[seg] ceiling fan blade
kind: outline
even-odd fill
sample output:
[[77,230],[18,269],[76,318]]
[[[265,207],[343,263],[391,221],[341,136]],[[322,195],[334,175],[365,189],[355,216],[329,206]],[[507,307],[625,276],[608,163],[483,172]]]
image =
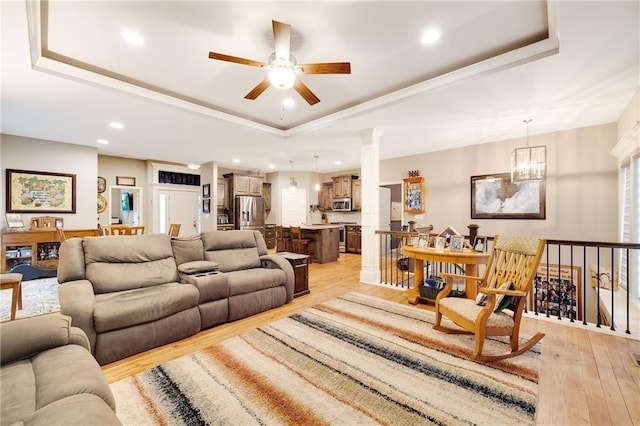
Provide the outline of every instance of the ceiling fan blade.
[[309,105],[313,105],[321,101],[304,83],[302,83],[298,78],[294,82],[293,87],[308,103]]
[[335,63],[323,63],[307,64],[297,65],[297,67],[301,73],[306,74],[351,74],[351,68],[349,62],[337,62]]
[[269,79],[267,77],[266,79],[262,81],[257,85],[244,97],[245,99],[254,100],[260,95],[269,87],[270,83]]
[[272,23],[274,39],[276,59],[281,59],[289,61],[290,55],[291,26],[274,20]]
[[219,53],[213,52],[209,52],[209,58],[212,59],[230,62],[251,66],[258,67],[266,67],[267,64],[260,62],[248,59],[237,57]]

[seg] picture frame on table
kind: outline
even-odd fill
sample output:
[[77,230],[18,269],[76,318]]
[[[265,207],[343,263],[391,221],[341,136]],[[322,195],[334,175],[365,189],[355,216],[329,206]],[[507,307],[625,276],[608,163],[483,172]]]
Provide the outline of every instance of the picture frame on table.
[[477,236],[476,236],[474,241],[473,244],[473,250],[477,252],[484,252],[486,251],[487,237]]
[[434,238],[434,248],[437,250],[444,250],[446,241],[445,237],[438,236]]
[[418,239],[417,247],[420,248],[428,248],[429,246],[429,235],[427,234],[419,234]]
[[23,220],[21,214],[7,213],[6,215],[7,227],[10,229],[23,229],[25,228]]
[[6,169],[6,213],[76,213],[76,175],[72,174],[22,170]]
[[471,219],[546,219],[546,189],[544,180],[535,180],[520,182],[511,182],[511,173],[501,173],[488,175],[471,176]]
[[463,236],[456,235],[452,235],[450,239],[450,247],[451,251],[460,252],[464,251],[465,245],[465,241]]

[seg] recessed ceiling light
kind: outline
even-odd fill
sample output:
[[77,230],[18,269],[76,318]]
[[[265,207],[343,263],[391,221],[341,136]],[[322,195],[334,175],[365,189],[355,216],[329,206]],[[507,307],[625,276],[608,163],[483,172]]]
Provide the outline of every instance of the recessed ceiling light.
[[201,166],[199,164],[195,164],[191,163],[193,164],[188,164],[187,167],[192,170],[196,170],[200,169]]
[[120,122],[114,121],[109,124],[110,126],[111,127],[115,129],[123,129],[124,127],[124,125]]
[[109,144],[109,141],[105,139],[97,139],[97,142],[100,144],[106,145]]
[[424,32],[421,39],[422,44],[430,44],[434,43],[440,39],[441,35],[440,31],[436,29],[431,29]]
[[273,164],[269,164],[268,167],[270,169],[275,169],[275,165]]
[[336,165],[341,165],[342,164],[340,160],[338,160],[333,163]]
[[133,46],[140,46],[144,45],[144,40],[141,35],[135,32],[131,31],[126,31],[122,33],[122,38],[128,43]]
[[236,158],[235,158],[231,161],[234,163],[240,163],[240,160]]

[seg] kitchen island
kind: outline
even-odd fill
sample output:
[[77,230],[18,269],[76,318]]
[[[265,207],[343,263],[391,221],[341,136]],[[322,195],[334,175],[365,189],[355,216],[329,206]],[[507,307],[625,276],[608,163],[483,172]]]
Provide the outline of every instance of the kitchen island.
[[313,225],[300,225],[302,238],[311,240],[310,245],[311,258],[313,263],[325,263],[337,261],[339,254],[339,238],[340,226],[327,224],[315,224]]

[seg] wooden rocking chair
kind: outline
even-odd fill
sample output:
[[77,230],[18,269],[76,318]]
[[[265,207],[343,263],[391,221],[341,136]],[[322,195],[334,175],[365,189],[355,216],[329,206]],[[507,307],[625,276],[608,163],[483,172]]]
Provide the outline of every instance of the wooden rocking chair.
[[[475,334],[475,348],[472,359],[479,361],[495,361],[516,356],[526,352],[545,336],[539,332],[521,345],[519,341],[519,331],[522,314],[539,262],[545,247],[546,240],[523,236],[495,236],[489,260],[482,278],[452,274],[440,274],[446,281],[446,286],[436,297],[436,319],[433,328],[447,333],[458,334]],[[481,283],[477,300],[460,298],[446,297],[452,289],[454,278],[476,279]],[[493,355],[483,355],[483,347],[486,336],[510,336],[511,352]],[[441,324],[443,314],[464,330],[447,327]]]

